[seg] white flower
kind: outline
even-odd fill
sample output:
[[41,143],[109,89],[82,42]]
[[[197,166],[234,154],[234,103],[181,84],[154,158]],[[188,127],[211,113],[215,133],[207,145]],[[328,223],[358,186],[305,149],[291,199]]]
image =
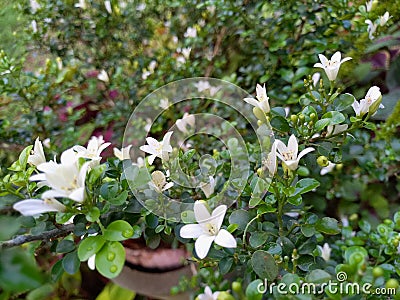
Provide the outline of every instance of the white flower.
[[364,23],[368,24],[367,31],[369,35],[369,39],[372,40],[374,39],[374,33],[375,33],[377,28],[377,24],[374,23],[370,20],[368,19],[364,21],[366,22]]
[[77,152],[77,156],[80,157],[87,158],[97,162],[101,160],[101,152],[111,144],[112,143],[105,143],[105,142],[102,135],[98,137],[92,136],[88,143],[87,148],[83,147],[84,146],[77,145],[73,147],[73,150]]
[[188,133],[188,126],[192,129],[194,128],[195,124],[195,116],[187,113],[184,113],[182,119],[178,119],[175,124],[180,131],[184,133]]
[[380,26],[384,26],[388,21],[391,17],[388,11],[387,10],[383,16],[380,16],[379,20]]
[[328,125],[327,128],[327,132],[326,137],[339,134],[347,130],[348,129],[348,125],[347,124],[344,124],[340,125]]
[[98,74],[97,78],[102,81],[108,83],[109,81],[109,77],[106,71],[104,70],[100,70],[102,71]]
[[198,92],[202,92],[210,88],[211,87],[208,81],[201,80],[194,84],[195,87],[197,88]]
[[213,293],[209,286],[206,286],[203,294],[199,294],[197,298],[199,300],[217,300],[220,293],[219,291]]
[[57,57],[56,60],[58,70],[62,70],[63,66],[63,65],[62,61],[60,57]]
[[319,249],[321,253],[321,257],[326,261],[329,261],[331,252],[332,249],[330,247],[328,243],[324,243],[324,244],[322,248],[319,244],[318,246],[318,250]]
[[311,147],[309,147],[305,149],[298,154],[298,142],[295,136],[291,135],[288,141],[288,146],[285,145],[282,141],[278,140],[276,140],[277,145],[277,151],[278,149],[277,155],[289,169],[293,171],[297,169],[298,168],[299,160],[305,155],[310,152],[314,151],[315,149]]
[[113,148],[113,152],[115,157],[122,161],[128,159],[130,159],[130,150],[132,146],[133,145],[129,145],[129,146],[121,148],[121,150],[120,150],[117,148]]
[[31,152],[31,155],[28,156],[28,163],[32,165],[37,166],[41,164],[46,162],[46,159],[44,153],[42,144],[38,137],[35,141],[34,148]]
[[321,76],[322,75],[318,72],[317,72],[313,74],[312,78],[313,82],[313,86],[316,87],[317,87],[318,84]]
[[253,98],[244,98],[244,101],[262,110],[263,112],[268,113],[270,112],[269,99],[266,92],[265,83],[263,87],[262,85],[257,84],[256,89],[256,96],[257,100],[256,100]]
[[181,52],[185,59],[189,59],[190,54],[192,49],[189,47],[187,48],[182,48],[180,52]]
[[379,108],[384,108],[384,106],[380,103],[382,99],[382,96],[379,87],[375,86],[372,86],[368,91],[364,99],[361,99],[359,103],[356,99],[353,103],[352,106],[355,112],[357,117],[361,117],[367,113],[370,112],[368,113],[374,114],[377,110]]
[[324,55],[320,54],[318,55],[321,63],[318,63],[314,64],[314,67],[325,69],[324,70],[329,80],[332,81],[336,80],[341,64],[347,61],[351,60],[351,57],[343,58],[345,59],[341,60],[341,54],[338,50],[331,58],[331,60],[328,60]]
[[90,256],[87,262],[87,264],[89,268],[89,269],[94,270],[95,270],[95,262],[96,254],[95,254],[91,256]]
[[141,11],[145,10],[146,6],[146,4],[144,3],[140,3],[142,4],[137,5],[136,9],[137,11]]
[[79,2],[74,5],[76,8],[86,9],[87,7],[85,0],[79,0]]
[[180,66],[184,64],[185,64],[186,60],[184,56],[178,56],[176,59],[177,65]]
[[366,11],[369,12],[371,11],[373,3],[373,0],[369,0],[371,1],[367,1],[365,5],[366,7]]
[[167,190],[167,189],[171,188],[174,184],[173,182],[167,182],[166,177],[162,172],[157,170],[158,171],[154,171],[151,175],[152,179],[150,183],[149,184],[153,189],[160,193]]
[[170,104],[168,99],[161,99],[159,104],[159,108],[160,107],[164,109],[169,109],[167,108],[171,105]]
[[170,159],[168,153],[172,153],[172,148],[170,144],[170,139],[173,132],[168,132],[164,137],[162,142],[158,142],[158,141],[151,137],[146,138],[148,145],[144,145],[140,147],[140,151],[141,150],[147,153],[151,154],[148,159],[150,166],[154,161],[156,157],[158,157],[162,159],[166,160]]
[[209,182],[207,183],[202,183],[200,186],[201,189],[204,193],[206,197],[207,198],[208,198],[214,193],[216,182],[213,176],[209,176]]
[[51,146],[51,142],[50,138],[46,138],[43,142],[43,144],[46,148],[50,148]]
[[197,32],[196,28],[190,27],[188,29],[187,27],[186,33],[185,31],[184,37],[189,38],[195,38],[197,36]]
[[111,3],[109,0],[105,1],[104,0],[104,4],[106,9],[109,14],[112,14],[112,10]]
[[33,32],[36,33],[38,31],[37,28],[37,22],[34,20],[32,20],[31,24]]
[[194,204],[194,210],[195,218],[198,224],[191,224],[185,225],[181,228],[180,233],[181,237],[186,238],[197,238],[195,245],[195,249],[198,257],[202,259],[206,257],[213,242],[223,247],[230,248],[236,248],[237,244],[235,238],[226,230],[221,228],[225,214],[227,209],[227,205],[221,205],[214,209],[211,215],[203,201],[196,201]]
[[39,3],[35,0],[30,0],[30,4],[32,13],[35,14],[37,10],[39,10],[41,7]]
[[272,146],[271,149],[272,150],[268,153],[267,158],[265,164],[268,170],[270,175],[273,176],[277,171],[277,155],[276,151],[277,145],[277,141],[275,141]]
[[25,216],[32,216],[48,212],[61,212],[65,211],[65,206],[58,201],[52,198],[48,198],[43,200],[37,199],[29,199],[20,201],[14,204],[13,208],[18,211]]
[[30,180],[35,181],[42,181],[37,185],[48,185],[52,190],[45,191],[42,195],[42,199],[48,199],[60,197],[64,197],[69,198],[77,202],[83,202],[84,198],[86,173],[88,168],[88,163],[86,163],[79,168],[76,154],[71,148],[62,153],[61,158],[61,163],[59,164],[54,161],[43,163],[36,168],[43,173],[37,174],[30,177]]
[[320,172],[320,175],[324,176],[325,175],[328,173],[332,172],[336,165],[336,164],[329,161],[327,166],[322,168]]

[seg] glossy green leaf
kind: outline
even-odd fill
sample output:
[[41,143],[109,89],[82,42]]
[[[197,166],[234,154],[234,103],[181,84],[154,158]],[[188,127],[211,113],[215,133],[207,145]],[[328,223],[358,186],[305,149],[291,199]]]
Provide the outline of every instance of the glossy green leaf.
[[104,238],[109,241],[120,241],[125,240],[132,237],[134,233],[134,231],[131,225],[127,222],[123,220],[118,220],[109,224],[105,230],[103,234]]
[[313,190],[313,189],[317,188],[320,184],[316,179],[312,178],[303,178],[296,183],[295,188],[296,188],[294,194],[292,195],[298,195],[306,193]]
[[260,278],[265,279],[272,282],[275,279],[279,272],[279,270],[274,258],[271,254],[265,251],[261,250],[258,250],[253,253],[251,260],[251,263],[254,271]]
[[318,220],[316,224],[315,225],[315,229],[320,232],[331,235],[334,235],[340,233],[340,229],[338,225],[338,221],[336,219],[328,217],[324,217],[324,218]]
[[105,242],[105,239],[100,235],[96,235],[98,236],[90,236],[81,241],[78,247],[78,256],[80,260],[80,261],[84,261],[88,260],[91,256],[97,253],[103,246]]
[[96,268],[99,272],[99,273],[108,278],[115,278],[121,272],[125,262],[125,250],[123,246],[120,242],[113,241],[113,242],[107,241],[101,249],[96,255],[95,262]]
[[65,255],[65,256],[62,261],[62,265],[66,273],[71,274],[71,275],[76,273],[79,269],[80,265],[80,261],[78,257],[77,251],[73,251]]

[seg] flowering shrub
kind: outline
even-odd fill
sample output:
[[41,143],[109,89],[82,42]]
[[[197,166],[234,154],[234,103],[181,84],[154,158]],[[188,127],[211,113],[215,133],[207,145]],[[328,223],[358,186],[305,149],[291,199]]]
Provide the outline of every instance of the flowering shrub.
[[[102,137],[92,137],[86,147],[77,145],[62,152],[58,161],[57,156],[48,162],[41,140],[23,150],[18,159],[9,169],[11,173],[2,180],[1,191],[3,195],[9,195],[15,209],[25,216],[24,223],[13,219],[13,234],[20,228],[50,232],[58,229],[65,237],[53,242],[52,251],[65,254],[52,268],[52,277],[57,278],[64,272],[75,275],[81,263],[86,261],[105,277],[114,278],[122,271],[125,259],[124,240],[144,238],[149,247],[156,248],[161,241],[186,244],[201,271],[194,278],[173,291],[195,287],[197,279],[207,286],[197,299],[231,299],[235,298],[262,299],[260,288],[264,280],[289,283],[318,281],[324,282],[334,278],[336,272],[344,271],[357,282],[367,282],[381,288],[384,279],[391,277],[390,270],[397,269],[397,264],[389,264],[397,259],[400,223],[397,216],[374,229],[365,220],[359,221],[360,232],[353,232],[349,221],[340,225],[336,219],[317,215],[312,207],[304,205],[303,197],[316,191],[320,185],[319,176],[310,177],[308,162],[318,162],[322,176],[340,166],[343,146],[354,139],[353,133],[362,128],[369,130],[376,126],[368,120],[382,107],[382,96],[378,87],[372,86],[363,99],[359,100],[349,93],[341,93],[335,84],[341,65],[351,58],[342,59],[339,51],[329,60],[320,54],[321,63],[316,63],[314,67],[323,69],[327,78],[314,82],[310,75],[304,82],[307,92],[300,97],[301,110],[289,115],[283,107],[271,107],[266,86],[257,86],[257,98],[236,99],[251,107],[257,119],[259,146],[250,139],[246,146],[251,167],[245,174],[244,185],[231,178],[231,168],[235,166],[235,152],[245,151],[236,138],[229,138],[226,150],[213,150],[212,167],[196,166],[195,160],[199,155],[199,147],[193,143],[188,147],[182,142],[179,149],[170,139],[179,132],[168,131],[160,141],[151,137],[146,138],[147,144],[140,146],[141,152],[150,154],[145,160],[131,161],[132,145],[114,151],[116,157],[103,162],[101,154],[111,143],[105,143]],[[197,115],[186,114],[175,122],[178,130],[189,135],[201,121]],[[183,187],[173,182],[179,182],[177,164],[191,176],[201,176],[195,186]],[[223,275],[242,269],[230,288]],[[232,187],[230,197],[236,201],[225,202],[223,192]],[[23,243],[16,239],[3,243],[3,248]],[[139,207],[140,193],[146,194],[143,204],[147,210]],[[382,269],[380,276],[366,276],[372,272],[377,273]],[[176,208],[170,199],[180,199]],[[345,240],[333,237],[341,233]],[[171,197],[165,203],[165,196]]]

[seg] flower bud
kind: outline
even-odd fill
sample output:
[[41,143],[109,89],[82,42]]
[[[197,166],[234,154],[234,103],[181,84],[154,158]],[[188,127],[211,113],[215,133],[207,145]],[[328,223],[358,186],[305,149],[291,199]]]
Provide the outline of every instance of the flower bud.
[[306,117],[302,114],[300,114],[299,117],[300,121],[303,122],[305,118]]
[[316,117],[316,114],[315,113],[311,113],[310,116],[310,117],[313,121]]
[[263,172],[262,168],[258,168],[256,172],[258,176],[260,176],[261,177]]
[[297,123],[298,119],[297,115],[291,115],[290,120],[291,118],[291,120],[295,125]]
[[317,162],[319,166],[324,167],[328,166],[329,162],[328,158],[325,156],[320,156],[317,158]]
[[341,163],[336,165],[336,169],[339,171],[342,170],[343,166],[343,164]]
[[235,280],[232,284],[232,290],[237,293],[240,294],[242,293],[242,286],[240,282],[236,281]]
[[375,113],[378,109],[381,104],[382,100],[382,95],[380,95],[378,99],[369,107],[369,112],[371,115]]
[[224,291],[225,292],[220,292],[218,295],[217,300],[235,300],[232,295],[231,296],[228,292]]
[[263,122],[267,121],[266,118],[265,114],[260,108],[256,107],[254,107],[253,110],[254,115],[258,118],[257,119]]

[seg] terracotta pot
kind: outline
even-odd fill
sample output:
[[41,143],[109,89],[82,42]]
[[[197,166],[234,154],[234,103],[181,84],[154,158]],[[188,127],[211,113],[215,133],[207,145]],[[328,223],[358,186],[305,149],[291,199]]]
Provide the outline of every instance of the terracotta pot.
[[173,300],[185,300],[189,299],[189,293],[183,293],[172,296],[170,293],[171,288],[177,285],[182,276],[191,277],[195,271],[194,265],[187,264],[187,258],[190,257],[186,250],[179,248],[177,249],[159,248],[155,250],[145,248],[141,245],[125,245],[126,255],[126,263],[120,275],[112,280],[116,283],[123,287],[134,291],[138,294],[158,299]]

